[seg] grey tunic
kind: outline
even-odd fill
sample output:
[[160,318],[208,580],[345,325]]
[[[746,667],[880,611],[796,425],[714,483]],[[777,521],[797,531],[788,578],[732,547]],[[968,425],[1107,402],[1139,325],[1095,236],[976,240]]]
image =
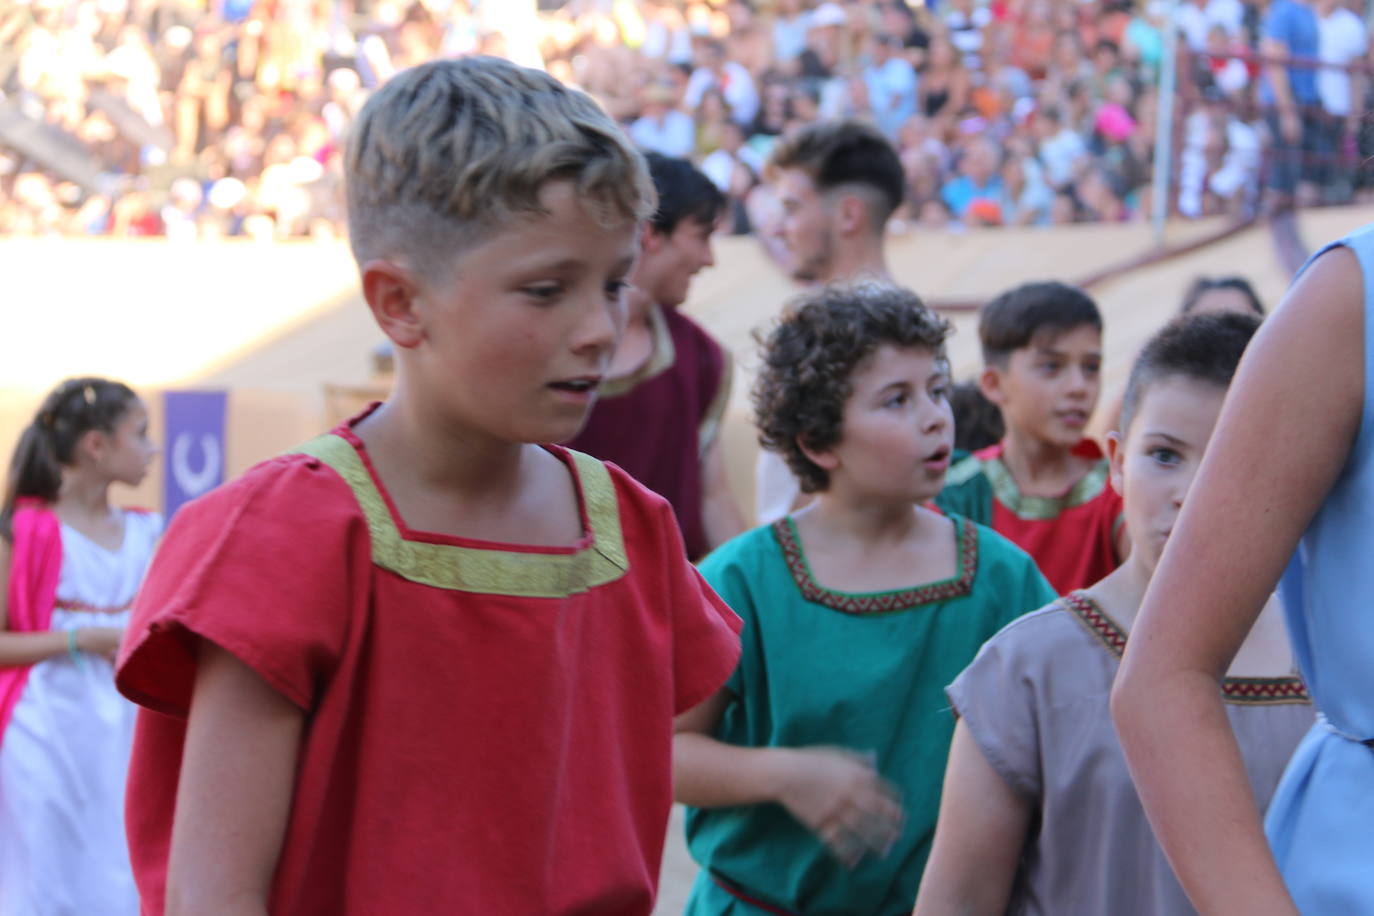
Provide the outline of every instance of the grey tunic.
[[[1109,713],[1108,699],[1126,635],[1092,600],[1077,592],[1010,623],[994,636],[946,691],[951,702],[993,768],[1036,808],[1006,913],[1063,916],[1170,916],[1194,912],[1156,841],[1133,786]],[[1312,724],[1315,716],[1301,681],[1296,678],[1228,678],[1224,686],[1227,713],[1239,744],[1257,804],[1263,812],[1294,748]]]

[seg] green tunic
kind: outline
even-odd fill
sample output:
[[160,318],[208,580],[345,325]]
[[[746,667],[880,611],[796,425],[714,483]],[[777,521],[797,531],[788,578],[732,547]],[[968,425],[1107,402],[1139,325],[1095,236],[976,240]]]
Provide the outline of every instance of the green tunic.
[[1055,594],[1029,557],[1005,538],[965,519],[955,517],[959,564],[955,577],[902,591],[858,595],[831,591],[814,583],[791,518],[746,533],[721,546],[701,564],[702,574],[744,621],[741,661],[725,687],[734,695],[715,736],[731,744],[753,747],[835,745],[873,754],[879,771],[902,790],[906,816],[903,834],[886,860],[867,858],[850,872],[828,855],[821,843],[780,805],[687,810],[689,848],[705,870],[687,910],[693,916],[771,912],[745,903],[716,885],[712,874],[774,910],[812,916],[909,914],[932,840],[954,719],[943,689],[1005,623],[1054,599]]

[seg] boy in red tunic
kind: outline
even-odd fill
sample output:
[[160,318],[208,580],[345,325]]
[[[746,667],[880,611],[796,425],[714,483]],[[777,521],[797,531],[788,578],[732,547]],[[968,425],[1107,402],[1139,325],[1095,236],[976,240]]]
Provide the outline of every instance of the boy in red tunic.
[[658,209],[641,235],[640,255],[627,292],[628,318],[625,332],[595,406],[584,428],[568,446],[617,465],[671,502],[690,558],[697,561],[715,546],[745,530],[743,519],[729,489],[719,427],[730,393],[733,365],[728,353],[697,324],[677,310],[686,298],[693,275],[713,263],[711,236],[726,199],[709,179],[686,160],[649,153],[646,157],[658,197]]
[[1083,435],[1100,393],[1102,319],[1094,301],[1081,290],[1056,282],[1026,284],[999,296],[983,308],[978,325],[985,366],[979,381],[985,396],[1000,408],[1006,431],[1002,442],[955,461],[937,505],[989,526],[1027,551],[1059,594],[1090,585],[1112,571],[1126,554],[1121,500],[1108,483],[1108,462],[1096,443]]
[[687,564],[669,505],[612,467],[552,445],[575,435],[591,406],[623,323],[622,285],[634,262],[637,228],[654,200],[642,162],[594,102],[539,73],[486,57],[428,63],[399,74],[372,96],[353,126],[346,162],[351,240],[368,306],[398,353],[394,398],[186,507],[177,515],[140,596],[118,670],[119,688],[143,706],[130,777],[127,828],[145,913],[413,914],[649,914],[669,809],[672,719],[714,693],[735,665],[738,621]]

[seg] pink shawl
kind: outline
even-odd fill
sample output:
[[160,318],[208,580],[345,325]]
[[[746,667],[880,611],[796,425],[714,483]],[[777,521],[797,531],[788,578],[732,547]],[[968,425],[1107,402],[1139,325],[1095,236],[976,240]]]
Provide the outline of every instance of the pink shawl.
[[[13,518],[13,541],[7,597],[8,630],[15,632],[41,632],[49,629],[60,575],[62,556],[60,527],[56,514],[45,504],[36,500],[20,500]],[[26,682],[30,666],[0,669],[0,743],[3,738],[14,708]]]

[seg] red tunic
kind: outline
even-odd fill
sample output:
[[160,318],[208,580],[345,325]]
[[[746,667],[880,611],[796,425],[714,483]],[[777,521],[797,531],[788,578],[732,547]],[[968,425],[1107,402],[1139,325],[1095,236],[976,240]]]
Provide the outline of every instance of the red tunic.
[[733,367],[725,351],[699,326],[675,310],[655,308],[650,311],[655,350],[644,367],[631,376],[606,383],[583,430],[568,446],[619,466],[672,504],[690,559],[699,559],[710,550],[703,522],[702,457],[714,439],[729,396]]
[[575,548],[491,544],[412,531],[400,520],[355,435],[343,427],[292,454],[271,460],[178,512],[139,597],[118,672],[120,690],[142,706],[129,783],[128,821],[131,855],[147,914],[163,912],[167,860],[198,635],[226,648],[307,713],[287,831],[269,901],[270,912],[284,914],[647,914],[651,911],[669,806],[672,717],[710,696],[730,674],[737,659],[739,622],[688,564],[668,505],[614,468],[554,447],[576,476],[586,534]]
[[1120,565],[1116,553],[1116,536],[1122,519],[1123,501],[1110,485],[1108,462],[1095,442],[1086,439],[1073,449],[1075,455],[1095,460],[1091,470],[1063,495],[1056,498],[1023,496],[1002,459],[1002,444],[995,444],[954,463],[936,503],[944,510],[956,512],[988,525],[1029,553],[1056,591],[1062,595],[1097,582]]

